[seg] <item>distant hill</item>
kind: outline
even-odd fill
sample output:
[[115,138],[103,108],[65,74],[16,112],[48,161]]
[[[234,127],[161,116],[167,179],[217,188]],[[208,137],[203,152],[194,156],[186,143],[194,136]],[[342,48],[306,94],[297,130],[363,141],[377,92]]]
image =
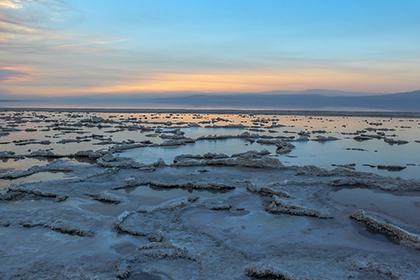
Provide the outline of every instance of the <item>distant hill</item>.
[[110,107],[133,108],[195,108],[218,109],[263,109],[286,110],[309,110],[384,111],[420,112],[420,90],[409,92],[384,94],[376,93],[353,92],[334,90],[313,89],[302,91],[277,91],[254,93],[199,93],[195,94],[185,93],[147,94],[143,93],[133,94],[103,94],[79,96],[55,97],[43,97],[23,96],[15,97],[8,95],[0,95],[0,107],[8,107],[10,103],[17,102],[17,107],[21,106],[34,108],[47,105],[54,108],[54,104],[58,104],[62,107]]
[[353,95],[324,95],[317,92],[313,93],[304,92],[289,94],[267,93],[245,94],[225,94],[221,95],[199,94],[186,96],[166,97],[160,97],[151,99],[152,102],[157,103],[173,104],[190,106],[223,107],[232,107],[236,108],[240,107],[249,108],[308,109],[349,108],[349,109],[407,111],[411,111],[416,112],[420,111],[420,90],[412,92],[389,94]]

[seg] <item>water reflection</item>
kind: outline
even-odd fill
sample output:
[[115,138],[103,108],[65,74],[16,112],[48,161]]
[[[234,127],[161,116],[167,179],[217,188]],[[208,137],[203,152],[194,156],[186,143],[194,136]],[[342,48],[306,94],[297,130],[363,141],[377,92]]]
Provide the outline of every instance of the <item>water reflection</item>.
[[410,224],[420,226],[420,216],[415,214],[420,212],[420,196],[406,195],[398,195],[365,189],[343,189],[331,194],[333,199],[343,204],[353,206],[359,209],[363,209],[385,214],[387,216],[396,218]]
[[261,151],[266,149],[273,153],[275,152],[275,146],[270,146],[262,145],[255,143],[250,143],[242,139],[227,139],[223,140],[204,140],[191,144],[181,146],[163,147],[152,147],[129,150],[119,154],[120,156],[133,158],[139,162],[148,164],[156,161],[161,158],[167,163],[172,163],[176,156],[182,154],[193,154],[218,153],[222,153],[230,155],[247,151],[254,150]]
[[[297,137],[300,132],[309,133],[311,139],[321,136],[337,137],[341,140],[322,143],[314,141],[304,142],[293,142],[296,147],[289,155],[277,155],[285,165],[304,165],[311,164],[331,169],[333,164],[355,164],[355,170],[367,171],[389,176],[397,176],[420,179],[420,144],[414,141],[420,141],[420,119],[380,117],[335,117],[280,115],[250,114],[161,113],[129,113],[111,112],[107,113],[71,112],[27,112],[0,112],[2,123],[0,130],[5,132],[0,137],[1,151],[10,151],[23,155],[39,149],[49,149],[58,154],[72,154],[82,150],[93,150],[106,149],[117,143],[149,141],[158,145],[165,140],[157,130],[172,130],[178,128],[183,132],[184,136],[195,139],[207,135],[237,135],[247,132],[264,136],[283,137]],[[264,146],[239,139],[227,139],[214,141],[198,141],[194,144],[174,147],[157,147],[127,151],[121,154],[145,163],[153,162],[161,158],[170,163],[176,155],[183,154],[225,153],[229,155],[246,151],[267,149],[275,155],[275,146]],[[390,145],[381,139],[358,142],[352,138],[360,133],[371,135],[383,134],[394,139],[410,141],[405,145]],[[26,169],[33,165],[46,164],[33,159],[26,159],[17,161],[11,160],[0,162],[0,169]],[[391,172],[366,166],[379,164],[386,165],[400,165],[406,168],[399,172]],[[19,145],[18,141],[32,139],[38,141],[49,141],[47,145],[37,144]],[[102,118],[103,120],[96,123],[85,122],[92,118]]]

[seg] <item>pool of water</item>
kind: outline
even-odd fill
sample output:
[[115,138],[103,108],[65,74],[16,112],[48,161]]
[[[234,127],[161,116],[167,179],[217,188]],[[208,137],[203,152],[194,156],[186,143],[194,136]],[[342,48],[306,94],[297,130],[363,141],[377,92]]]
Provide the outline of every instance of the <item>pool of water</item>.
[[[342,140],[323,143],[313,141],[301,143],[294,143],[296,147],[290,154],[278,156],[285,165],[315,165],[326,168],[333,168],[332,164],[340,165],[349,164],[355,164],[355,169],[361,171],[365,171],[387,176],[410,178],[416,178],[420,179],[420,144],[414,142],[403,145],[390,145],[380,140],[371,140],[360,143],[351,139],[342,139]],[[406,168],[397,172],[383,170],[366,166],[366,164],[371,165],[396,165],[405,166]],[[355,148],[364,149],[363,151],[355,150],[348,150],[348,148]]]
[[38,172],[40,173],[36,173],[29,176],[19,178],[12,180],[6,180],[0,179],[0,189],[2,188],[6,188],[12,185],[12,184],[16,184],[38,182],[43,182],[61,179],[66,178],[69,176],[67,174],[60,172]]
[[[83,150],[107,149],[115,143],[130,140],[137,142],[148,140],[156,144],[164,142],[159,131],[167,132],[177,128],[181,129],[186,137],[195,139],[209,135],[238,135],[245,132],[268,136],[298,137],[297,133],[304,131],[311,133],[310,138],[314,139],[318,136],[334,136],[341,140],[322,143],[314,141],[292,143],[297,147],[288,155],[275,155],[275,146],[261,145],[240,139],[205,140],[183,146],[167,147],[153,147],[129,150],[119,154],[144,163],[152,163],[161,158],[170,164],[177,155],[186,154],[223,153],[230,155],[247,151],[268,149],[286,165],[315,165],[325,168],[331,168],[335,165],[355,164],[355,170],[371,172],[387,176],[420,179],[420,143],[415,141],[420,141],[420,119],[381,117],[333,117],[311,116],[242,114],[158,113],[140,113],[36,112],[26,112],[0,112],[0,131],[4,128],[18,130],[0,136],[1,147],[0,151],[11,151],[23,155],[39,149],[49,149],[59,154],[70,154]],[[373,140],[358,142],[352,139],[359,131],[363,133],[373,135],[379,132],[395,139],[406,140],[410,143],[403,145],[390,145],[381,140]],[[25,169],[35,165],[43,164],[34,159],[17,160],[5,160],[0,163],[0,169]],[[99,138],[88,138],[89,141],[77,143],[62,143],[61,140],[73,139],[91,135],[102,135],[104,139],[110,139],[113,143],[105,143]],[[369,165],[397,165],[405,167],[402,171],[395,172],[369,167]],[[46,145],[36,144],[18,145],[12,141],[20,141],[25,139],[48,140],[52,143]],[[104,122],[87,124],[83,121],[93,117],[104,118]],[[58,127],[69,127],[76,130],[65,131],[54,129]],[[192,122],[196,126],[189,126]]]
[[385,214],[387,216],[395,218],[409,224],[415,225],[420,228],[420,209],[420,196],[410,195],[399,195],[366,189],[361,189],[357,188],[355,189],[342,189],[331,194],[332,198],[338,202],[347,205],[354,206],[355,208],[367,210]]
[[[244,140],[245,139],[236,139],[213,140],[202,140],[195,143],[181,146],[161,147],[151,147],[128,150],[117,155],[132,158],[139,162],[149,164],[161,159],[168,163],[172,163],[175,157],[182,154],[186,154],[201,155],[207,153],[223,153],[229,155],[253,150],[260,151],[266,149],[279,158],[282,163],[286,165],[316,165],[324,168],[331,169],[336,165],[355,164],[355,170],[375,173],[380,175],[407,178],[415,178],[420,179],[420,144],[415,142],[399,146],[387,144],[380,140],[371,140],[360,143],[352,139],[345,139],[323,143],[314,141],[304,142],[292,142],[296,147],[290,154],[282,155],[277,155],[275,146],[269,145],[262,145]],[[407,168],[397,172],[378,169],[366,165],[399,165]],[[364,149],[363,151],[355,150],[348,150],[348,148],[360,148]]]
[[251,143],[242,139],[225,139],[223,140],[202,140],[195,143],[180,146],[158,147],[151,147],[128,150],[118,154],[119,156],[132,158],[139,162],[149,164],[155,162],[159,159],[163,159],[167,163],[173,163],[174,158],[179,155],[184,154],[202,155],[208,153],[223,153],[229,155],[254,150],[261,151],[265,149],[273,153],[276,151],[274,146],[261,145],[256,143]]

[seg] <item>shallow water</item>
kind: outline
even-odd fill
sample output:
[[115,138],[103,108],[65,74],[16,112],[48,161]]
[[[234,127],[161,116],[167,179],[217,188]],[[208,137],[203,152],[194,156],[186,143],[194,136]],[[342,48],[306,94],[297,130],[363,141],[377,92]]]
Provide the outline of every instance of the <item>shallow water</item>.
[[[385,189],[391,182],[393,189],[412,189],[413,193],[398,191],[394,193],[360,189],[340,189],[331,186],[331,180],[349,177],[338,172],[332,177],[317,177],[315,173],[296,176],[298,169],[241,168],[220,166],[165,168],[103,168],[92,159],[85,159],[89,164],[77,163],[73,153],[86,150],[108,149],[134,143],[145,147],[126,150],[117,154],[145,163],[152,163],[162,157],[169,165],[178,154],[224,153],[228,155],[254,150],[267,150],[287,165],[314,165],[329,168],[334,164],[355,164],[354,168],[386,175],[420,179],[419,155],[420,120],[382,118],[209,114],[108,113],[0,112],[0,151],[13,151],[20,155],[19,159],[5,159],[11,155],[4,152],[0,167],[0,174],[49,164],[44,170],[66,170],[67,173],[42,172],[12,180],[0,180],[0,187],[19,184],[40,193],[11,197],[1,205],[1,223],[6,226],[0,233],[0,247],[11,253],[3,258],[1,270],[6,271],[13,267],[32,275],[40,264],[49,264],[40,273],[67,270],[69,264],[91,271],[108,271],[109,277],[94,276],[107,279],[125,271],[125,263],[134,269],[147,267],[168,269],[163,275],[176,279],[184,279],[171,272],[181,267],[183,276],[190,275],[191,269],[216,271],[240,280],[250,260],[274,262],[281,265],[288,261],[299,270],[309,262],[313,264],[308,271],[320,273],[306,278],[323,278],[321,268],[329,270],[350,269],[349,274],[328,277],[334,279],[356,277],[355,271],[366,269],[365,264],[374,260],[372,267],[377,280],[386,274],[389,268],[406,270],[401,277],[418,275],[417,251],[386,239],[388,233],[372,234],[363,225],[349,219],[349,215],[360,208],[381,215],[409,232],[416,233],[420,229],[418,183],[386,179]],[[258,188],[266,186],[290,194],[290,198],[282,198],[289,209],[298,209],[297,213],[281,210],[273,212],[267,207],[272,199],[260,192],[249,191],[250,182]],[[296,147],[287,155],[276,155],[276,145],[260,145],[255,140],[267,138],[290,140]],[[410,141],[404,145],[389,145],[381,139],[358,142],[352,138],[359,134],[376,134],[375,128],[392,138]],[[180,207],[145,213],[140,210],[193,196],[198,198]],[[368,167],[362,164],[403,165],[406,169],[394,172]],[[231,191],[221,192],[199,189],[212,184],[221,184],[233,187]],[[50,149],[56,154],[48,158],[32,158],[31,151]],[[181,139],[194,143],[175,146],[159,146],[168,139]],[[340,139],[323,143],[316,141],[317,136],[333,136]],[[50,144],[21,143],[22,139],[49,140]],[[311,134],[306,142],[294,141],[302,131]],[[223,140],[200,140],[207,135],[230,136]],[[221,279],[210,273],[202,279]],[[156,250],[143,249],[142,245],[157,246]],[[365,180],[374,180],[379,177],[366,174]],[[16,236],[23,242],[16,251]],[[79,143],[64,143],[78,138],[84,141]],[[334,219],[317,219],[324,213]],[[188,262],[191,254],[197,261]],[[150,187],[161,183],[163,188]],[[161,235],[163,243],[155,242]],[[236,267],[237,274],[229,272]]]
[[0,169],[7,169],[22,170],[27,169],[31,167],[36,165],[39,166],[44,165],[48,163],[47,161],[43,161],[39,159],[31,158],[27,158],[23,159],[6,159],[0,160]]
[[[411,143],[399,146],[387,144],[380,140],[371,140],[360,143],[351,139],[343,139],[343,140],[324,143],[315,142],[295,143],[296,147],[289,155],[284,155],[279,157],[284,164],[291,165],[315,165],[326,168],[332,168],[332,164],[342,165],[347,164],[356,164],[355,169],[361,171],[365,171],[387,176],[410,178],[420,178],[420,143]],[[403,170],[396,172],[378,169],[367,166],[364,164],[375,165],[396,165],[407,166]],[[361,148],[366,151],[351,150],[347,150],[347,148]]]
[[276,151],[274,146],[261,145],[256,143],[249,143],[248,141],[241,139],[225,139],[223,140],[204,140],[193,143],[180,146],[156,147],[148,147],[129,150],[119,154],[120,156],[134,158],[139,162],[149,164],[155,162],[159,159],[163,159],[167,163],[173,163],[174,158],[178,155],[183,154],[191,154],[222,153],[226,154],[230,156],[237,153],[240,153],[252,150],[261,151],[266,149],[273,153]]
[[66,178],[68,177],[65,173],[61,172],[39,172],[28,176],[19,178],[12,180],[6,180],[0,179],[0,189],[8,187],[12,185],[13,184],[30,183],[35,182],[44,182]]
[[[152,147],[128,150],[119,155],[133,158],[140,162],[147,163],[156,162],[160,157],[170,164],[177,155],[186,154],[225,153],[230,155],[247,151],[268,149],[286,165],[315,165],[326,168],[334,168],[334,165],[353,164],[356,170],[371,172],[387,176],[396,176],[420,179],[420,144],[414,141],[420,141],[420,119],[373,117],[333,117],[278,115],[170,113],[137,113],[35,112],[26,112],[0,112],[0,133],[3,128],[13,128],[18,129],[0,137],[0,151],[11,151],[23,155],[39,149],[50,149],[57,154],[70,154],[83,150],[93,150],[106,149],[117,143],[129,140],[135,142],[148,140],[157,145],[166,140],[159,136],[178,127],[183,132],[185,137],[196,139],[203,136],[212,135],[222,136],[227,135],[234,136],[246,132],[263,136],[280,137],[298,137],[297,132],[310,132],[310,139],[314,139],[318,136],[333,136],[341,140],[322,143],[317,141],[299,142],[291,142],[297,147],[288,155],[275,155],[275,146],[261,145],[240,139],[210,140],[197,141],[197,143],[171,147]],[[358,132],[374,136],[377,132],[386,134],[389,138],[410,141],[404,145],[390,145],[379,139],[358,142],[352,139]],[[0,169],[24,169],[36,164],[35,160],[0,161]],[[407,168],[396,173],[367,166],[365,165],[399,165]],[[47,145],[38,144],[18,145],[13,141],[20,141],[25,139],[46,140],[52,142]],[[102,117],[107,122],[87,123],[82,121],[95,116]],[[73,139],[77,137],[87,137],[85,141],[77,143],[63,143],[59,141]],[[56,127],[71,127],[73,131],[56,130]],[[102,135],[104,138],[92,138],[91,135]],[[192,123],[201,127],[191,127]],[[241,124],[243,128],[234,127]],[[354,148],[363,150],[347,150]],[[164,131],[161,134],[156,129]]]
[[350,205],[356,208],[363,209],[385,214],[387,216],[395,218],[404,221],[409,224],[420,226],[420,207],[420,196],[416,195],[396,195],[388,193],[366,189],[361,189],[358,188],[354,189],[343,189],[331,194],[332,198],[338,202],[346,205]]

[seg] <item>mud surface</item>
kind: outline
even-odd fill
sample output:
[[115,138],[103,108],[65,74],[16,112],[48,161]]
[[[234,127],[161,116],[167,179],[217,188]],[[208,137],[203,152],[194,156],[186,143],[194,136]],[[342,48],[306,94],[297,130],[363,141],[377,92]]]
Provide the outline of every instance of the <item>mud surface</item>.
[[[408,148],[416,152],[419,123],[414,119],[396,119],[254,115],[235,115],[152,113],[15,112],[0,112],[0,279],[379,279],[418,279],[420,272],[420,222],[417,217],[420,210],[420,183],[417,176],[411,176],[418,167],[414,160],[403,164],[391,157],[385,163],[379,153],[398,153],[409,159]],[[371,153],[369,167],[349,161],[328,163],[328,168],[313,163],[293,165],[293,159],[305,155],[306,145],[325,145],[350,154]],[[371,142],[378,144],[378,153],[372,150]]]

